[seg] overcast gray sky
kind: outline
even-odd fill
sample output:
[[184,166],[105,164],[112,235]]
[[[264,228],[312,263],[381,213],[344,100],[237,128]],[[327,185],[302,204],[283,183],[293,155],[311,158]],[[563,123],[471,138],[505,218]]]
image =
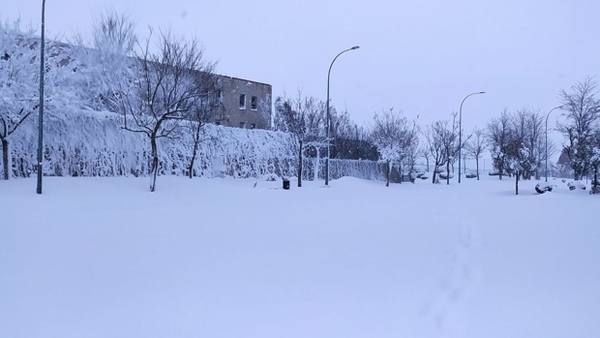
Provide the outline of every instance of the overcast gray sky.
[[[279,0],[236,1],[226,0],[202,2],[190,0],[150,1],[48,0],[46,6],[46,28],[50,35],[70,36],[74,31],[89,31],[92,14],[107,7],[128,14],[136,21],[140,37],[147,35],[147,26],[167,28],[183,36],[195,36],[204,44],[208,58],[219,62],[219,73],[273,84],[274,95],[293,95],[301,88],[305,94],[325,100],[328,67],[337,53],[354,45],[360,45],[361,49],[343,54],[333,65],[330,90],[333,107],[347,110],[357,123],[370,122],[374,112],[387,108],[402,109],[408,118],[419,116],[419,124],[424,125],[438,119],[448,119],[452,111],[458,111],[462,99],[471,92],[484,91],[488,94],[469,97],[463,108],[463,126],[467,132],[477,125],[481,127],[505,108],[511,111],[526,107],[546,112],[558,104],[558,89],[568,88],[576,81],[599,74],[600,46],[597,34],[600,30],[600,2],[591,0],[459,0],[370,1],[336,0],[309,0],[290,2]],[[5,1],[2,7],[2,18],[12,20],[20,15],[23,22],[39,27],[41,0]]]

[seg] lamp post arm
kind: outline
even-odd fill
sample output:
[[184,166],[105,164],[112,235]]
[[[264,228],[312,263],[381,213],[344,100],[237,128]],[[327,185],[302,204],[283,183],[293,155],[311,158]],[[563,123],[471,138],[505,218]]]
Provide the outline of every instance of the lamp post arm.
[[333,66],[333,65],[338,57],[344,53],[355,49],[358,49],[358,46],[354,46],[354,47],[349,48],[342,51],[335,56],[330,65],[328,72],[328,82],[329,82],[331,70]]

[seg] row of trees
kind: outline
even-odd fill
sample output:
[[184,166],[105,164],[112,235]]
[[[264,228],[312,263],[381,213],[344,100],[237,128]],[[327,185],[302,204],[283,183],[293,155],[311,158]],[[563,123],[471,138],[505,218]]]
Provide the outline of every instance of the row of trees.
[[[374,114],[372,125],[368,129],[352,123],[346,112],[339,114],[335,109],[331,109],[330,139],[326,140],[326,103],[312,97],[303,97],[301,92],[294,98],[280,97],[275,100],[274,129],[292,133],[296,139],[299,161],[305,155],[320,157],[329,141],[333,158],[361,159],[377,159],[387,164],[387,185],[389,185],[389,173],[392,165],[396,166],[401,173],[414,174],[418,157],[425,159],[429,171],[429,162],[433,164],[432,184],[439,182],[438,173],[444,172],[447,185],[450,181],[460,149],[466,157],[474,159],[476,163],[476,176],[479,181],[479,161],[485,152],[489,150],[495,172],[501,179],[507,175],[515,177],[515,188],[518,195],[518,184],[521,179],[539,179],[542,173],[547,174],[544,164],[548,157],[556,153],[557,147],[552,141],[547,141],[548,115],[531,109],[523,109],[511,112],[505,109],[487,123],[485,128],[476,128],[469,134],[459,130],[456,112],[452,113],[450,119],[437,121],[421,129],[414,120],[410,121],[401,112],[390,109]],[[597,183],[597,173],[600,162],[600,126],[598,122],[600,111],[600,100],[596,98],[596,83],[591,77],[575,84],[570,91],[561,90],[560,95],[564,122],[548,128],[561,131],[565,136],[566,141],[560,149],[567,156],[574,178],[578,180],[592,172],[596,175],[593,182]],[[301,186],[301,166],[298,175],[298,186]],[[459,132],[467,136],[459,141]]]

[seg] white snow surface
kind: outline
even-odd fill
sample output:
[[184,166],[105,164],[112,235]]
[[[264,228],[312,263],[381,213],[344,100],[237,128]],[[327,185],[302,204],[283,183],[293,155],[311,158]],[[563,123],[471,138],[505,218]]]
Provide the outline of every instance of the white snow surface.
[[320,182],[304,182],[302,188],[281,189],[281,181],[270,182],[245,179],[162,176],[155,193],[148,193],[148,178],[122,177],[44,177],[44,194],[35,195],[35,178],[0,181],[0,337],[261,337],[499,337],[600,337],[600,224],[597,211],[600,200],[579,189],[571,191],[558,179],[554,191],[540,195],[534,192],[535,181],[520,181],[520,195],[514,196],[514,180],[484,177],[447,185],[418,181],[414,184],[394,184],[387,189],[382,182],[345,178],[331,181],[328,189]]

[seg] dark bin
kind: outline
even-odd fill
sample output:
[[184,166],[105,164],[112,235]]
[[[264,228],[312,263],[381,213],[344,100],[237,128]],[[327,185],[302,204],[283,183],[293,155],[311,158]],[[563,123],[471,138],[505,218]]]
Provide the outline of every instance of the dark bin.
[[283,182],[283,189],[285,190],[289,190],[290,188],[290,181],[286,179],[284,179]]

